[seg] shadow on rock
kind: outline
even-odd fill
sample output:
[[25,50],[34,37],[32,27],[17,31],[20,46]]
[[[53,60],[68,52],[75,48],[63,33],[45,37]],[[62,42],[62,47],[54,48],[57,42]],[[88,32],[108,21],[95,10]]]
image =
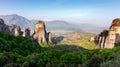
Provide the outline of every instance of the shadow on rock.
[[57,37],[53,37],[52,40],[53,44],[56,44],[61,42],[64,38],[64,36],[61,36]]

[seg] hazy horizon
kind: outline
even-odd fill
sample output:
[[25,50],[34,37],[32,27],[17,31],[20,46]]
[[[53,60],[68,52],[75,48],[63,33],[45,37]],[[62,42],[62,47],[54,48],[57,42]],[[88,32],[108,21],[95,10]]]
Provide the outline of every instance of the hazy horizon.
[[111,23],[113,19],[118,18],[119,18],[119,14],[120,10],[119,8],[120,4],[119,3],[120,1],[118,0],[98,0],[100,1],[96,0],[2,0],[0,3],[0,15],[7,15],[16,14],[20,15],[29,19],[35,19],[52,20],[62,20],[66,21],[70,23],[86,23],[100,25],[109,26]]

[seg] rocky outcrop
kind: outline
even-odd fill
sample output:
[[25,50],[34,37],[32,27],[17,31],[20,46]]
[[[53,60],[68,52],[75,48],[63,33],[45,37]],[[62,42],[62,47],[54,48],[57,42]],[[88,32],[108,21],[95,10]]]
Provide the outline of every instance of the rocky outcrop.
[[[34,40],[38,42],[40,44],[45,44],[52,43],[52,36],[51,32],[48,32],[47,34],[46,29],[44,22],[42,21],[38,21],[38,23],[36,23],[34,32],[33,36],[32,36]],[[31,29],[27,28],[22,32],[20,26],[12,25],[14,24],[8,25],[4,24],[4,22],[1,18],[0,20],[0,29],[1,31],[5,31],[13,35],[18,36],[24,36],[22,37],[30,36],[30,30]]]
[[5,26],[4,22],[1,18],[0,21],[0,30],[4,30],[4,26]]
[[42,43],[46,44],[47,43],[46,40],[46,32],[45,25],[43,21],[38,21],[38,23],[36,23],[34,32],[33,37],[34,40],[38,41],[39,44],[44,44]]
[[22,34],[22,32],[20,26],[12,25],[14,24],[8,25],[4,24],[4,20],[2,19],[0,19],[0,29],[1,31],[5,31],[9,33],[10,34],[17,36],[23,35]]
[[50,43],[52,43],[52,34],[53,33],[49,32],[47,34],[47,41]]
[[75,32],[71,35],[73,36],[70,36],[69,40],[77,40],[80,36],[79,32]]
[[22,36],[24,37],[29,36],[30,36],[30,29],[28,28],[26,28],[23,32]]
[[[36,42],[37,40],[39,44],[46,44],[51,40],[49,38],[52,38],[50,37],[51,35],[52,34],[48,34],[47,36],[46,28],[45,25],[43,21],[38,21],[35,26],[34,35],[33,33],[33,38]],[[47,41],[47,39],[48,39],[48,40]],[[49,35],[50,35],[50,36],[49,36]]]
[[14,35],[16,36],[20,36],[21,34],[21,30],[20,26],[16,26],[14,30]]
[[108,35],[108,30],[103,30],[100,34],[95,37],[95,43],[99,45],[100,45],[101,48],[105,48],[105,45],[106,39]]
[[6,24],[4,24],[4,20],[2,19],[0,19],[0,30],[4,31],[9,32],[8,28]]
[[108,36],[106,39],[105,46],[105,48],[113,48],[116,44],[120,43],[120,18],[116,18],[118,19],[114,19],[111,26],[110,27],[109,31]]
[[116,44],[120,43],[120,18],[116,18],[118,19],[114,19],[108,31],[106,30],[105,30],[102,32],[97,36],[96,35],[95,42],[95,43],[100,45],[102,49],[103,48],[113,48]]
[[16,27],[16,25],[10,24],[12,25],[8,25],[9,33],[13,35],[14,35],[15,32],[14,31]]

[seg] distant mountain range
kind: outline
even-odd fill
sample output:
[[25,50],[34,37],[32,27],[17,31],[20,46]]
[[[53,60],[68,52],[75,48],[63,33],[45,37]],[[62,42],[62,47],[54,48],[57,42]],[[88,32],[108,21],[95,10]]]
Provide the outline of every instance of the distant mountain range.
[[[55,21],[45,21],[46,27],[47,30],[50,31],[54,32],[55,31],[82,31],[95,32],[100,30],[100,31],[106,27],[100,27],[95,25],[89,24],[78,24],[74,25],[76,24],[71,24],[65,21],[57,20],[53,20]],[[38,20],[28,20],[27,18],[14,14],[12,15],[0,15],[0,19],[1,17],[5,22],[5,23],[9,25],[10,24],[14,24],[20,26],[22,30],[25,28],[29,28],[27,27],[31,28],[32,32],[33,32],[35,24],[36,24]]]
[[29,27],[30,27],[34,24],[32,22],[24,17],[14,14],[12,15],[0,15],[0,19],[1,17],[7,25],[12,24],[18,25],[19,26],[23,29]]
[[[53,20],[55,21],[44,21],[46,26],[46,29],[49,31],[55,31],[53,32],[58,31],[81,31],[81,29],[76,27],[78,26],[77,25],[71,24],[65,21],[57,20]],[[35,23],[39,20],[31,20],[31,22]]]
[[98,25],[87,23],[80,23],[82,24],[77,24],[81,30],[82,29],[84,31],[94,33],[99,33],[104,30],[109,28],[110,27],[106,27]]

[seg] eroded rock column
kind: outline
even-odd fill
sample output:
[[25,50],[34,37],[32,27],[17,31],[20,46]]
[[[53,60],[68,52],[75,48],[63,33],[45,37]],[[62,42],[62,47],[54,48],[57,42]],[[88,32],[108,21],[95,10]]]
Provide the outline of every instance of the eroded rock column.
[[29,36],[30,36],[30,29],[28,28],[26,28],[23,32],[22,36],[24,37]]
[[43,21],[38,21],[35,26],[34,34],[33,35],[33,39],[37,41],[38,41],[39,44],[47,44],[47,39],[46,41],[47,37],[45,25]]
[[14,35],[17,36],[21,35],[21,30],[20,26],[16,26],[16,28],[14,30]]

